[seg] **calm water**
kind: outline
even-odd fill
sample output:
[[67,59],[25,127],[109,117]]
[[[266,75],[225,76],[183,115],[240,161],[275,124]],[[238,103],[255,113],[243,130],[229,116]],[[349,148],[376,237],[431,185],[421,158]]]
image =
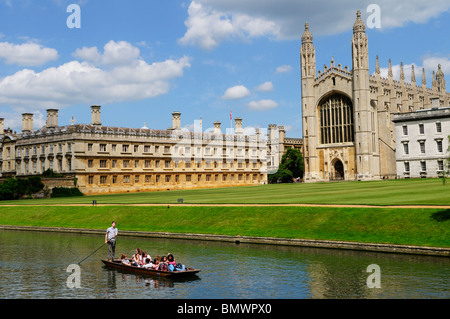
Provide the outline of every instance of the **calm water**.
[[[450,298],[450,260],[446,258],[306,248],[208,242],[127,237],[119,237],[116,248],[116,256],[123,252],[130,256],[138,246],[152,255],[173,253],[177,261],[202,270],[195,279],[178,281],[144,277],[106,269],[99,259],[107,257],[106,246],[81,264],[81,288],[68,288],[66,283],[69,275],[66,268],[71,264],[76,264],[100,246],[104,240],[104,236],[20,231],[0,231],[0,298],[87,298],[91,299],[168,298],[198,299],[219,298],[235,299],[262,298],[272,299],[309,298]],[[381,288],[368,288],[366,282],[369,274],[366,267],[376,263],[381,269]]]

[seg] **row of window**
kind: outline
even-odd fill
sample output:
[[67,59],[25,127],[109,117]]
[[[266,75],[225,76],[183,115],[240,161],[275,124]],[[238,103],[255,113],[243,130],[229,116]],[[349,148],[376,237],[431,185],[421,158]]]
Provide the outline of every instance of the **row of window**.
[[[43,173],[47,169],[45,161],[41,161],[39,165],[38,162],[24,162],[16,165],[17,174],[32,174]],[[63,159],[59,159],[55,161],[51,160],[48,161],[48,168],[56,172],[63,172]],[[71,159],[66,159],[66,170],[71,172],[72,168],[72,163]],[[10,171],[10,164],[8,169]],[[40,169],[40,171],[37,170]]]
[[[441,122],[436,122],[435,125],[435,132],[438,133],[442,133],[442,127]],[[424,135],[425,133],[425,131],[424,124],[420,123],[418,126],[419,135]],[[409,127],[413,127],[411,126],[403,125],[402,127],[404,136],[407,136],[408,134]]]
[[[98,144],[98,151],[101,152],[118,152],[118,144]],[[130,153],[132,148],[135,153],[139,153],[141,145],[137,145],[121,144],[121,152],[126,153]],[[187,154],[191,154],[191,147],[185,147],[173,146],[174,155],[175,154],[181,155],[182,153]],[[161,150],[165,154],[171,154],[171,146],[163,146],[155,145],[153,147],[154,153],[160,153]],[[204,155],[215,155],[219,153],[219,148],[215,147],[211,148],[207,146],[204,150]],[[143,153],[152,153],[152,145],[143,145]],[[97,151],[94,147],[95,145],[92,143],[87,143],[87,151]],[[192,147],[193,151],[196,151],[197,154],[201,154],[202,147]],[[237,148],[236,153],[238,155],[244,155],[244,152],[242,148]],[[251,148],[251,156],[256,156],[257,152],[256,148]],[[227,148],[222,148],[223,154],[227,154]],[[245,154],[248,155],[250,151],[247,147],[245,150]],[[233,149],[228,147],[228,153],[232,153]]]
[[[142,182],[147,183],[159,183],[163,182],[168,183],[174,182],[176,183],[180,182],[180,175],[125,175],[121,176],[117,175],[110,176],[106,175],[99,175],[99,185],[104,185],[109,183],[116,184],[119,182],[119,177],[123,178],[122,179],[122,183],[131,184],[131,181],[134,180],[134,184],[138,184]],[[237,181],[251,181],[258,181],[258,174],[237,174]],[[193,175],[187,174],[189,175],[185,175],[185,182],[192,182],[194,177],[199,182],[201,182],[203,178],[203,174]],[[212,175],[210,174],[204,174],[204,181],[209,182],[214,180],[216,182],[220,181],[220,177],[219,174]],[[230,174],[230,176],[227,174],[223,174],[221,180],[223,181],[235,181],[236,178],[235,174]],[[90,175],[88,178],[88,184],[90,185],[94,184],[94,176]]]
[[[421,161],[420,164],[420,172],[427,172],[427,162],[425,161]],[[437,163],[438,171],[443,171],[444,169],[444,161],[442,160],[438,160]],[[409,173],[410,171],[410,163],[408,162],[404,162],[404,171],[405,173]]]
[[[171,161],[167,160],[163,161],[157,160],[143,160],[144,168],[162,168],[162,161],[164,164],[164,168],[179,168],[181,163],[180,161]],[[233,168],[233,163],[229,163],[225,162],[220,163],[215,161],[205,161],[205,168]],[[140,168],[141,160],[120,160],[123,168],[131,168],[133,164],[134,168]],[[258,168],[258,162],[251,162],[237,162],[237,168],[254,168]],[[99,168],[109,168],[109,160],[99,160]],[[119,160],[111,160],[111,168],[118,168]],[[88,168],[94,168],[94,160],[89,158],[88,163]],[[191,168],[191,162],[184,162],[184,168]],[[192,163],[194,167],[201,168],[201,162]]]
[[[37,156],[38,154],[38,150],[40,150],[40,154],[45,154],[46,152],[46,148],[47,146],[43,145],[41,146],[35,146],[31,147],[17,148],[17,155],[18,157],[25,156]],[[55,152],[62,153],[64,150],[64,146],[66,145],[67,147],[65,151],[70,152],[71,152],[71,143],[66,144],[60,143],[54,145],[52,144],[48,145],[48,149],[49,154],[51,154]]]
[[[443,144],[442,140],[435,140],[436,144],[436,147],[437,153],[443,154]],[[420,154],[426,154],[426,145],[425,141],[418,141],[420,149]],[[410,152],[409,147],[409,142],[403,142],[403,147],[404,155],[409,155]]]

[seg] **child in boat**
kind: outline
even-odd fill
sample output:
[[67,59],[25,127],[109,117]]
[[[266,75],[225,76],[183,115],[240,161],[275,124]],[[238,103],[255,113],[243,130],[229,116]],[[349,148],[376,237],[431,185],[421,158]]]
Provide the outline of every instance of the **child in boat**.
[[146,268],[153,268],[153,263],[152,263],[150,258],[146,258],[145,260],[145,264],[141,267]]
[[126,254],[122,254],[121,257],[121,263],[126,265],[130,265],[130,263],[128,259],[127,258]]

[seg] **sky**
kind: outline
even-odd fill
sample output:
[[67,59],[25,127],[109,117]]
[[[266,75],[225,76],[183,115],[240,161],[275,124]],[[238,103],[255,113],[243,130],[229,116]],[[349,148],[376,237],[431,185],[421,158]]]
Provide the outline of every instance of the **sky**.
[[450,0],[421,1],[415,0],[342,0],[338,1],[270,0],[128,0],[0,0],[0,117],[5,118],[5,128],[21,131],[21,113],[33,113],[35,130],[45,125],[46,109],[59,108],[59,125],[91,123],[90,105],[102,105],[102,125],[138,128],[166,129],[172,126],[172,111],[181,111],[181,126],[190,129],[201,117],[203,132],[212,129],[214,121],[221,121],[223,132],[233,124],[236,117],[242,117],[244,130],[249,133],[257,127],[265,129],[271,124],[284,125],[287,137],[302,137],[301,114],[300,58],[299,52],[305,21],[309,23],[316,50],[316,72],[332,61],[351,67],[351,44],[352,28],[358,9],[368,28],[370,73],[375,71],[375,56],[379,56],[382,75],[387,76],[388,59],[392,60],[394,76],[398,78],[400,62],[404,64],[406,78],[409,82],[411,64],[415,66],[417,82],[421,81],[421,68],[426,70],[427,86],[431,87],[432,73],[440,64],[450,87]]

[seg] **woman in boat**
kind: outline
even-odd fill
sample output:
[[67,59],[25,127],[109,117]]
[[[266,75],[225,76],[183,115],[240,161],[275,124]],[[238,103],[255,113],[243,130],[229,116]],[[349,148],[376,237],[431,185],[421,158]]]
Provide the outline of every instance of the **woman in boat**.
[[175,268],[176,264],[175,260],[172,254],[170,253],[169,252],[167,257],[168,263],[169,265],[173,265]]
[[136,252],[133,256],[132,259],[133,263],[132,264],[137,266],[141,266],[142,264],[142,252],[140,248],[136,248]]

